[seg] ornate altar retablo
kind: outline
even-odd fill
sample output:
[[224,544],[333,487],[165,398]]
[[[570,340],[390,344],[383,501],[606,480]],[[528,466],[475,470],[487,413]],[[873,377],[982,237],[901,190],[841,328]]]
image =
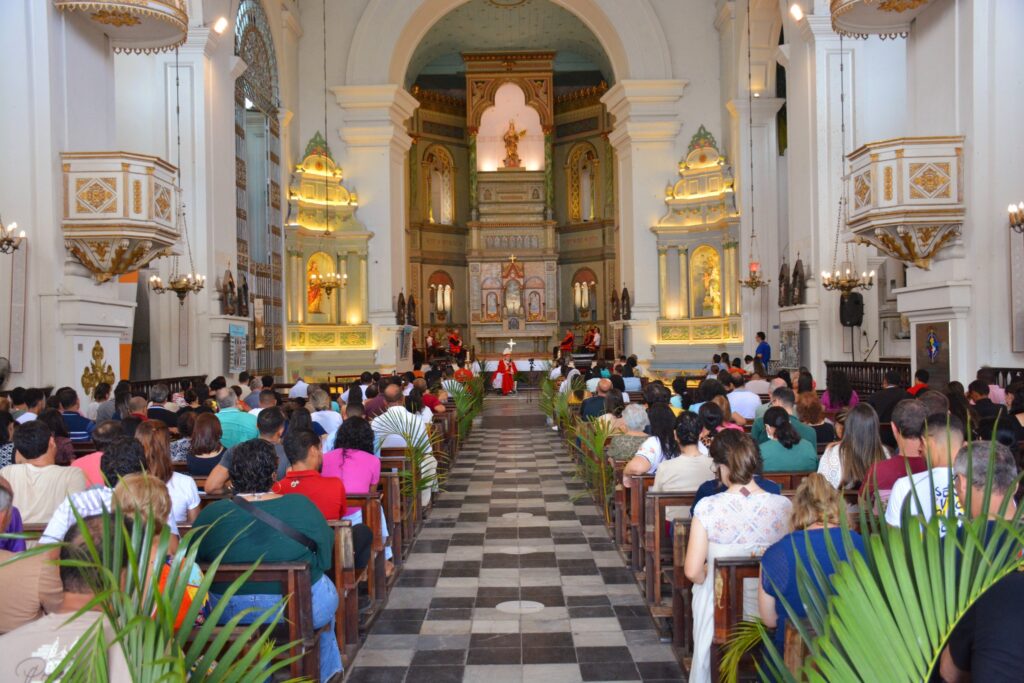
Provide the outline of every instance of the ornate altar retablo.
[[742,342],[738,272],[737,236],[739,217],[735,204],[732,170],[719,150],[712,134],[701,125],[692,138],[685,159],[679,163],[679,179],[665,188],[666,215],[650,229],[657,235],[659,274],[660,310],[658,325],[658,344],[674,345]]
[[77,16],[78,20],[95,30],[99,30],[108,37],[115,52],[149,53],[171,50],[185,42],[189,23],[187,0],[53,0],[55,8]]

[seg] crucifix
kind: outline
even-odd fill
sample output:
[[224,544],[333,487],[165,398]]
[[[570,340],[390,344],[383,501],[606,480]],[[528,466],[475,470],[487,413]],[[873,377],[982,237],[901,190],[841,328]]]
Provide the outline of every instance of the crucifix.
[[509,261],[514,265],[516,261],[516,258],[514,254],[511,254],[509,258]]
[[514,351],[514,347],[517,345],[514,339],[510,338],[508,344],[508,348],[512,351]]

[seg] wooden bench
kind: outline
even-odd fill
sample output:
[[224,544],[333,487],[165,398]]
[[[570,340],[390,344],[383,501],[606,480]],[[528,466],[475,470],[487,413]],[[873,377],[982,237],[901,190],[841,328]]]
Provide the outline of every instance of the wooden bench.
[[783,490],[795,490],[806,477],[814,472],[809,471],[803,472],[774,472],[761,474],[764,478],[779,484]]
[[673,523],[673,544],[671,585],[673,645],[685,656],[692,656],[693,646],[692,584],[685,575],[684,566],[690,528],[690,519],[679,519]]
[[85,441],[71,441],[75,458],[82,457],[93,453],[99,450],[93,441],[89,440]]
[[403,562],[403,541],[405,533],[405,526],[402,519],[401,483],[398,473],[387,471],[382,469],[379,486],[379,490],[385,518],[389,529],[389,540],[393,556],[392,560],[396,567],[400,567]]
[[[741,558],[720,558],[715,561],[714,573],[704,580],[714,580],[714,633],[711,649],[711,673],[712,681],[720,680],[719,672],[722,659],[729,637],[736,625],[744,620],[743,608],[744,604],[743,584],[746,579],[759,580],[760,568],[760,557],[743,557]],[[753,655],[749,653],[740,661],[737,680],[757,680],[756,670],[753,661]]]
[[674,555],[674,548],[666,530],[667,507],[683,507],[688,509],[693,505],[696,491],[680,492],[656,491],[650,490],[645,493],[645,510],[643,544],[643,549],[645,560],[646,598],[653,617],[667,617],[672,615],[671,605],[663,604],[662,585],[672,585],[671,568]]
[[644,521],[645,505],[644,496],[654,483],[655,475],[648,474],[629,476],[630,481],[629,494],[629,511],[630,541],[632,549],[630,556],[633,572],[644,571],[644,560],[642,548],[642,537],[645,528]]
[[363,523],[367,525],[373,533],[373,543],[366,573],[368,592],[372,599],[378,602],[383,602],[387,596],[387,579],[385,569],[386,560],[384,554],[385,545],[383,535],[381,494],[378,490],[365,494],[358,494],[346,493],[346,506],[350,507],[356,507],[361,510]]
[[[399,483],[399,511],[402,531],[401,546],[403,553],[408,553],[424,518],[423,506],[419,498],[420,493],[416,491],[420,474],[417,468],[412,466],[404,448],[382,448],[381,453],[381,462],[382,476],[385,471],[390,471],[397,475]],[[401,472],[409,471],[411,475],[406,475],[407,481],[402,481]],[[411,476],[411,485],[407,479]]]

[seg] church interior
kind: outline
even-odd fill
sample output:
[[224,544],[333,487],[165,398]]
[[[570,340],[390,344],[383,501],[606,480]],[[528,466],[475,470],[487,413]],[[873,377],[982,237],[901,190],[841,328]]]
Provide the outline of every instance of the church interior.
[[[9,56],[0,84],[9,99],[0,116],[0,396],[17,387],[69,387],[85,398],[101,383],[185,386],[199,377],[270,377],[278,390],[323,384],[334,399],[364,371],[389,376],[465,361],[474,373],[493,373],[506,353],[527,396],[543,393],[544,377],[629,361],[647,383],[682,378],[695,390],[723,352],[735,359],[741,375],[763,360],[763,378],[815,376],[819,395],[837,371],[865,396],[925,372],[932,386],[971,382],[987,368],[999,390],[1024,376],[1024,276],[1024,169],[1022,55],[1015,47],[1024,12],[1019,0],[4,0],[0,28]],[[637,670],[620,680],[695,680],[690,657],[666,659],[628,643]],[[565,454],[550,412],[542,436],[512,436],[515,447]],[[511,408],[484,418],[483,435],[532,419]],[[404,680],[470,680],[471,660],[455,678],[414,676],[415,662],[401,657]],[[578,660],[566,680],[615,680]],[[477,475],[457,519],[474,521]],[[643,527],[633,539],[629,590],[633,588]],[[566,592],[565,621],[589,603]],[[610,543],[590,549],[604,578]],[[525,629],[516,666],[527,667]],[[413,564],[406,576],[442,568]],[[615,542],[629,545],[630,520]],[[395,650],[428,648],[395,640]],[[625,615],[614,600],[608,617]]]

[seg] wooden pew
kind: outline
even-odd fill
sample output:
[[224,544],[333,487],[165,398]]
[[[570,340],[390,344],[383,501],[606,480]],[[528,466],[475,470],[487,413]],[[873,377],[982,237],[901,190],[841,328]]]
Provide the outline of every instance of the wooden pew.
[[[745,579],[758,580],[760,569],[760,557],[743,557],[739,558],[720,558],[716,560],[713,574],[708,576],[705,580],[713,580],[715,593],[714,604],[714,633],[711,649],[711,671],[712,681],[720,680],[719,671],[725,648],[729,637],[735,626],[743,620],[743,584]],[[739,668],[739,680],[757,680],[752,655],[748,654],[741,662]]]
[[[319,680],[319,631],[313,628],[312,615],[311,574],[307,563],[266,563],[256,568],[249,579],[253,582],[271,582],[281,585],[284,594],[292,596],[285,605],[285,614],[277,629],[281,634],[279,640],[299,642],[290,652],[291,656],[298,655],[298,659],[291,664],[289,670],[292,677],[306,677]],[[222,564],[217,569],[216,576],[218,581],[227,582],[233,581],[252,569],[251,564]],[[208,571],[209,565],[200,565],[204,572]],[[224,627],[218,626],[213,632],[221,632]]]
[[96,445],[90,440],[86,441],[71,441],[75,458],[78,458],[96,452],[98,449]]
[[813,472],[808,471],[804,472],[775,472],[761,474],[764,478],[779,484],[783,490],[794,490],[799,487],[800,483]]
[[367,525],[373,533],[373,544],[366,574],[369,596],[380,603],[387,598],[387,582],[385,570],[384,544],[381,511],[381,495],[379,491],[374,491],[367,494],[354,494],[346,492],[346,503],[348,507],[358,507],[362,513],[363,523]]
[[645,493],[645,510],[643,544],[643,549],[645,560],[646,598],[653,617],[668,617],[672,614],[671,605],[663,604],[662,595],[663,583],[672,584],[670,573],[674,552],[666,529],[667,507],[682,507],[688,510],[693,505],[696,492],[658,492],[651,490]]
[[389,538],[393,555],[392,560],[396,567],[400,567],[403,562],[403,542],[405,526],[402,520],[401,485],[398,473],[382,470],[379,487],[384,514],[388,524],[390,534]]
[[628,461],[609,458],[609,462],[613,469],[613,499],[612,503],[613,531],[613,539],[623,553],[630,553],[629,516],[629,489],[625,488],[622,483],[624,469]]
[[327,522],[335,534],[334,543],[334,553],[331,571],[331,575],[338,594],[338,607],[336,613],[335,635],[346,667],[350,665],[360,642],[359,637],[358,580],[355,564],[354,551],[352,540],[352,524],[347,520],[332,520]]
[[642,536],[644,532],[644,520],[645,508],[644,497],[647,491],[654,483],[655,475],[643,474],[630,477],[629,510],[630,540],[632,549],[631,556],[631,567],[634,572],[644,571],[644,559],[642,549]]
[[[417,498],[420,494],[413,492],[420,476],[416,468],[412,467],[404,448],[382,448],[381,453],[381,464],[382,474],[386,471],[392,471],[398,476],[399,486],[399,498],[400,506],[399,511],[402,527],[402,547],[404,554],[410,550],[423,518],[423,507]],[[414,483],[412,487],[402,481],[402,471],[410,471]]]
[[677,519],[673,525],[672,594],[672,620],[673,644],[685,656],[692,656],[693,646],[692,584],[687,578],[684,571],[685,557],[690,528],[690,519]]

